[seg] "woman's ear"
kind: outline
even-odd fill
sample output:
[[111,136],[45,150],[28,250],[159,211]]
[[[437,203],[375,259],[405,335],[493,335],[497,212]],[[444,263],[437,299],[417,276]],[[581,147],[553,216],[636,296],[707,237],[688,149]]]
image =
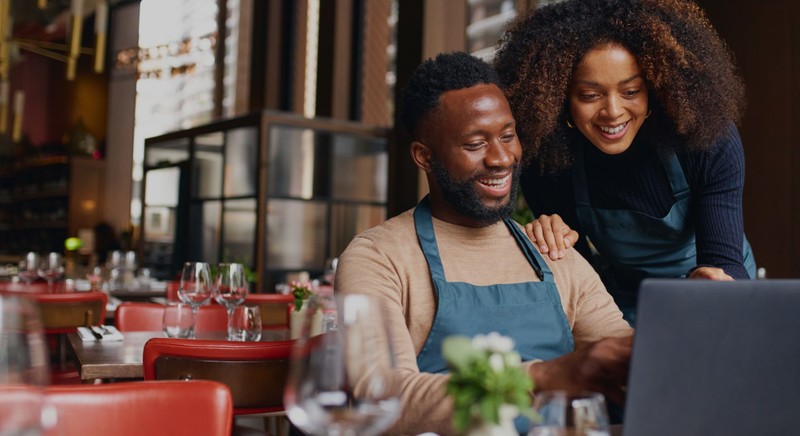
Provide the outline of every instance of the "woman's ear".
[[413,141],[411,144],[411,148],[410,150],[412,158],[417,167],[429,174],[432,170],[431,162],[431,158],[432,152],[428,146],[418,141]]

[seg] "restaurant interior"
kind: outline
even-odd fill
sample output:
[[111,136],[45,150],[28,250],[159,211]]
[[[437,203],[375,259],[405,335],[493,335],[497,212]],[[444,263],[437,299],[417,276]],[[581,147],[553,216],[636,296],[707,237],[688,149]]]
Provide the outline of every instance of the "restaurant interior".
[[[292,346],[301,333],[291,332],[291,310],[302,282],[330,291],[336,260],[354,236],[414,206],[428,191],[426,180],[409,157],[410,138],[399,121],[395,103],[409,76],[422,61],[442,52],[465,51],[489,60],[507,22],[519,14],[560,0],[0,0],[0,287],[9,292],[34,293],[45,334],[47,376],[48,396],[59,411],[54,430],[37,414],[45,434],[83,434],[86,414],[68,397],[97,402],[109,422],[95,424],[93,434],[117,434],[122,425],[136,428],[135,433],[230,434],[232,426],[281,434],[297,431],[285,420],[284,395]],[[800,4],[793,0],[696,0],[732,51],[746,86],[747,108],[739,129],[745,151],[744,226],[763,278],[800,278],[800,21]],[[193,336],[208,343],[184,354],[152,339],[166,322],[165,308],[185,298],[178,291],[190,265],[195,278],[217,272],[219,264],[240,264],[238,279],[249,289],[236,304],[189,305]],[[230,324],[242,301],[257,308],[262,346],[229,348],[216,326]],[[182,402],[185,410],[174,415],[173,430],[132,416],[115,423],[110,397],[132,411],[146,403]],[[131,400],[123,383],[132,380],[180,380],[190,378],[221,381],[189,387],[166,381]],[[0,395],[0,436],[11,419],[2,405],[42,401],[26,391]],[[116,343],[115,362],[92,362],[94,341]],[[93,385],[102,385],[106,398],[89,398]],[[56,270],[50,275],[39,266],[52,261]],[[331,322],[322,310],[318,323]],[[16,312],[28,316],[26,302]],[[26,268],[38,269],[26,280]]]

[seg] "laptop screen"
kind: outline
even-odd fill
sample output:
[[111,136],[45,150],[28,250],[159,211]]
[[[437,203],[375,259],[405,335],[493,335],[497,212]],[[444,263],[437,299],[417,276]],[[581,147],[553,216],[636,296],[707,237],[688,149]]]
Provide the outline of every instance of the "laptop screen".
[[800,303],[800,280],[748,280],[732,282],[677,279],[644,280],[640,288],[636,329],[627,396],[623,431],[625,436],[694,435],[749,435],[800,434]]

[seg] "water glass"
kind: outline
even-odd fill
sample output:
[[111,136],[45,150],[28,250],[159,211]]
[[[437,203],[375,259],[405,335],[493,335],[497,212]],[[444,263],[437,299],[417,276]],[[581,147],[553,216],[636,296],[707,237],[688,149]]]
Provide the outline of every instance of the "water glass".
[[48,352],[38,310],[30,301],[14,296],[0,295],[0,435],[18,435],[39,434],[43,426],[43,417],[45,412],[44,397],[41,388],[47,384],[49,377]]
[[259,306],[240,305],[233,309],[231,319],[229,325],[229,334],[228,339],[234,341],[260,341],[262,332],[262,324]]
[[167,337],[176,338],[190,338],[194,337],[194,333],[196,320],[195,313],[191,305],[180,303],[170,303],[165,306],[162,321],[162,330]]
[[533,406],[539,417],[534,422],[528,436],[608,436],[610,431],[608,413],[603,395],[595,392],[585,392],[577,394],[572,394],[565,391],[545,391],[535,395]]

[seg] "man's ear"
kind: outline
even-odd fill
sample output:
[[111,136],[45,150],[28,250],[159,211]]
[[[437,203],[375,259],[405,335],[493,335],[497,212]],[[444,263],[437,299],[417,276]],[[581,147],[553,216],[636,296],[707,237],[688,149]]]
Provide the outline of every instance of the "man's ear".
[[429,173],[432,171],[431,161],[432,153],[431,149],[426,145],[418,141],[413,141],[410,148],[411,156],[417,167],[424,171],[424,172]]

